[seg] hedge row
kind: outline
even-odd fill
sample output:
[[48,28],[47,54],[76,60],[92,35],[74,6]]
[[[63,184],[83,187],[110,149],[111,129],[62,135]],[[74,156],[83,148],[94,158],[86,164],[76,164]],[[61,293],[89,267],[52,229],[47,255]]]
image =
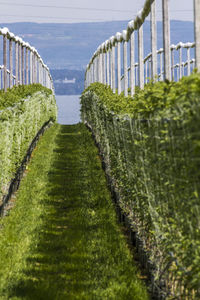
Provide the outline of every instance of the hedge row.
[[[19,87],[15,94],[16,88],[4,95],[4,103],[6,107],[8,102],[5,99],[10,98],[9,102],[12,106],[0,110],[0,205],[2,202],[3,196],[7,194],[10,183],[15,176],[16,172],[20,165],[33,139],[44,124],[50,120],[55,121],[57,114],[57,109],[54,95],[49,90],[45,90],[38,85],[38,88],[36,85],[31,87],[29,92],[30,96],[25,99],[21,98],[25,95],[18,90],[26,89],[26,96],[28,93],[28,88]],[[11,97],[8,95],[12,95],[13,91],[15,96],[13,101],[11,101]],[[37,93],[36,90],[40,90]],[[2,93],[0,96],[1,101],[1,97]]]
[[134,230],[138,232],[143,241],[143,246],[153,265],[155,286],[161,285],[170,299],[174,298],[185,299],[187,294],[192,299],[200,299],[200,274],[199,270],[200,260],[200,145],[200,74],[193,74],[189,77],[183,78],[179,83],[169,82],[149,83],[142,92],[138,90],[134,98],[113,94],[110,88],[98,83],[93,84],[85,90],[81,98],[82,106],[82,117],[91,127],[99,144],[105,160],[108,174],[112,179],[112,183],[120,196],[120,205],[131,221]]
[[40,91],[46,94],[46,96],[48,96],[53,93],[52,92],[51,90],[45,87],[40,84],[29,84],[31,85],[26,85],[14,86],[14,87],[10,89],[10,88],[5,92],[4,90],[0,90],[0,110],[2,110],[7,107],[12,107],[16,105],[16,104],[24,101],[24,99],[26,99],[31,96],[35,93]]

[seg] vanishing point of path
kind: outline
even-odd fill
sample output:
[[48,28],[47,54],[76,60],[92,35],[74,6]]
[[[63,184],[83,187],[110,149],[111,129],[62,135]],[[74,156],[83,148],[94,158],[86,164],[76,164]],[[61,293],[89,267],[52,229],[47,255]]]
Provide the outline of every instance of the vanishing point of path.
[[27,169],[16,198],[12,199],[13,207],[9,212],[7,216],[0,220],[0,252],[1,256],[0,265],[0,299],[42,299],[46,300],[79,299],[103,299],[126,299],[144,300],[148,299],[146,289],[136,274],[136,268],[117,220],[114,207],[107,187],[104,173],[101,167],[101,162],[96,148],[90,134],[83,124],[75,125],[53,125],[42,137],[33,153],[31,161]]

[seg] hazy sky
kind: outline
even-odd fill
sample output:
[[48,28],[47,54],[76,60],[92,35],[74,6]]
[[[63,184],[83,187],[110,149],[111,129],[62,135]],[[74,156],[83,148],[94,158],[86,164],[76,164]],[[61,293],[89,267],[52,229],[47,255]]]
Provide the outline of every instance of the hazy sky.
[[[121,20],[129,20],[134,19],[134,17],[142,7],[145,1],[143,0],[55,0],[2,0],[0,3],[0,9],[1,23],[8,22],[25,22],[23,21],[44,23],[45,22],[68,23],[104,21]],[[193,20],[193,0],[170,0],[170,15],[171,19],[184,20]],[[160,18],[161,12],[161,0],[157,0],[158,19]]]

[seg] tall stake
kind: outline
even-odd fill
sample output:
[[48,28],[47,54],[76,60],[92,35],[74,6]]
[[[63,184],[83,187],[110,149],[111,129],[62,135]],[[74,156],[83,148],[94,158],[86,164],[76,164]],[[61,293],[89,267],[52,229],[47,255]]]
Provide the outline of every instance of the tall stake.
[[117,44],[117,70],[118,86],[118,94],[122,93],[121,92],[121,44],[119,41]]
[[11,38],[9,41],[9,62],[10,74],[9,87],[12,88],[13,86],[13,42]]
[[123,52],[124,58],[123,56],[124,60],[124,95],[127,96],[128,96],[128,73],[127,58],[127,41],[125,41],[123,42],[124,52],[123,50],[124,54]]
[[16,76],[15,83],[17,87],[18,85],[18,77],[19,71],[18,73],[19,69],[19,44],[16,40],[15,45],[15,78]]
[[151,75],[153,80],[155,80],[157,73],[157,34],[156,17],[156,0],[154,0],[151,5],[151,39],[152,57],[152,62]]
[[22,46],[20,42],[18,48],[19,46],[19,83],[21,86],[22,82]]
[[28,58],[29,50],[26,46],[26,83],[28,86],[29,82],[29,71],[28,73],[29,69]]
[[135,45],[134,36],[134,30],[131,35],[130,42],[130,82],[131,92],[131,96],[133,96],[135,91],[135,53],[134,49]]
[[171,68],[170,49],[170,30],[169,11],[169,0],[162,0],[163,24],[163,38],[164,56],[164,79],[171,80]]
[[111,52],[112,50],[112,89],[114,94],[115,92],[115,47],[113,44],[112,48]]
[[139,61],[139,86],[142,90],[144,87],[144,52],[143,35],[143,26],[142,24],[138,30],[138,45]]
[[4,81],[3,79],[4,85],[4,91],[7,91],[7,37],[5,34],[3,37],[3,57],[4,73]]
[[195,49],[196,67],[198,70],[199,73],[200,71],[200,0],[194,0],[194,14],[195,32],[195,41],[196,45]]

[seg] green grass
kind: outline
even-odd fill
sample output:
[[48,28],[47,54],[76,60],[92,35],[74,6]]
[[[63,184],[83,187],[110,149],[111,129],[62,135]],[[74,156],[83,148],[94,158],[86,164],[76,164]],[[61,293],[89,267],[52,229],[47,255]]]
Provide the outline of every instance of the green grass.
[[15,206],[7,217],[1,220],[0,243],[0,299],[46,299],[51,300],[74,299],[127,299],[144,300],[149,299],[144,284],[138,279],[136,267],[134,266],[133,259],[119,225],[117,223],[115,211],[106,183],[105,177],[97,151],[90,134],[82,124],[68,126],[56,125],[49,129],[42,138],[33,154],[32,160],[27,169],[27,174],[24,178],[18,192]]

